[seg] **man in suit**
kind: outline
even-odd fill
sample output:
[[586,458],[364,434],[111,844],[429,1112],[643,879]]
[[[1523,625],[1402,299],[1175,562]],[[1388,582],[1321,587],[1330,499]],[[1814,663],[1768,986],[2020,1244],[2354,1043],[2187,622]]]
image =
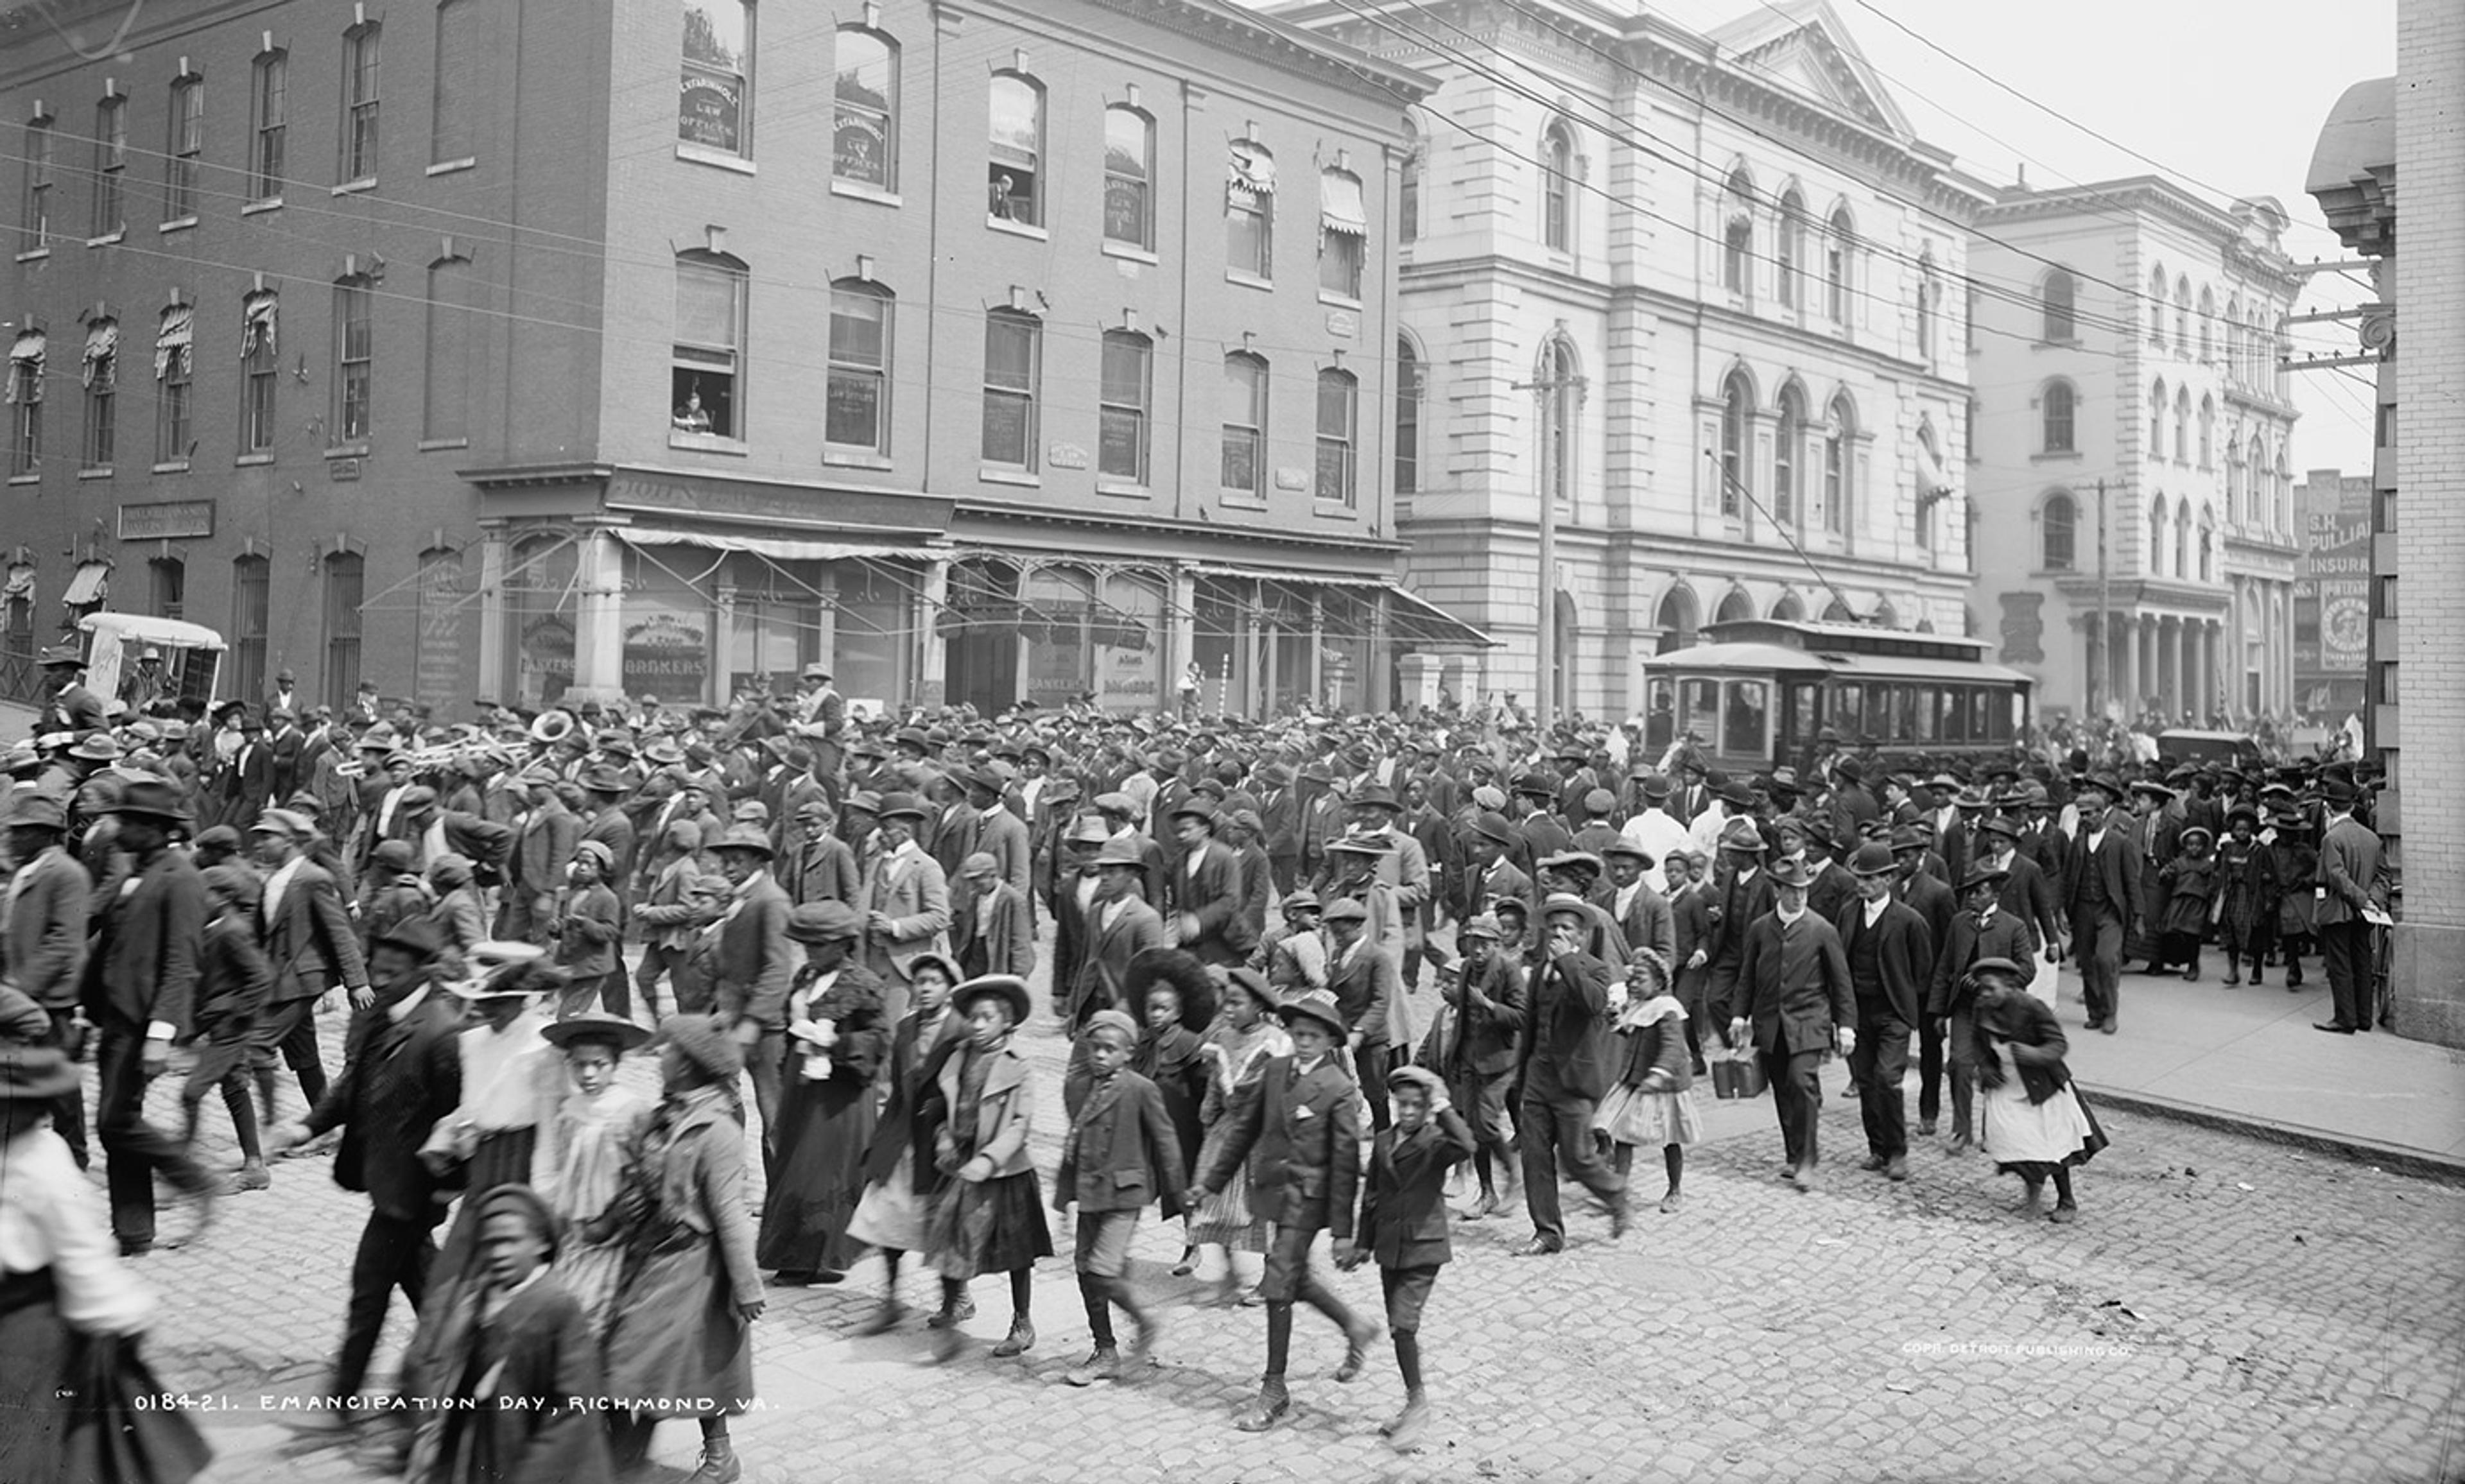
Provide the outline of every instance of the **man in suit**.
[[286,667],[278,672],[274,688],[269,693],[265,704],[269,713],[278,708],[297,714],[301,704],[295,672]]
[[775,1156],[775,1123],[780,1098],[787,1007],[795,961],[786,931],[791,904],[769,872],[776,852],[766,833],[755,825],[733,825],[714,847],[728,888],[717,919],[704,929],[695,950],[695,969],[714,996],[714,1014],[730,1029],[743,1052],[763,1122],[765,1162]]
[[268,712],[269,733],[265,741],[271,758],[269,798],[286,801],[302,784],[301,759],[307,739],[299,726],[296,712],[286,706],[278,706]]
[[84,658],[73,645],[43,649],[37,656],[48,694],[40,731],[81,733],[104,727],[106,717],[105,699],[83,683],[87,668]]
[[2332,1019],[2315,1027],[2333,1033],[2352,1033],[2371,1030],[2371,929],[2365,913],[2377,908],[2382,868],[2382,846],[2376,832],[2354,817],[2359,791],[2343,778],[2330,778],[2324,786],[2326,822],[2319,852],[2317,931],[2332,996]]
[[956,876],[966,857],[975,852],[982,822],[980,812],[968,801],[966,790],[955,776],[945,776],[928,784],[924,793],[933,808],[921,817],[916,831],[920,843],[941,869],[945,880]]
[[[1410,1054],[1410,1045],[1397,1046],[1393,1020],[1402,1013],[1404,991],[1394,958],[1368,932],[1370,911],[1358,899],[1343,897],[1326,904],[1322,919],[1329,938],[1327,986],[1341,1008],[1346,1027],[1345,1046],[1357,1079],[1370,1086],[1382,1085],[1391,1057],[1399,1052]],[[1371,1103],[1373,1127],[1383,1129],[1388,1120],[1381,1100]]]
[[2162,924],[2170,885],[2163,875],[2165,866],[2176,856],[2184,825],[2182,802],[2173,789],[2145,778],[2131,785],[2141,888],[2138,921],[2147,962],[2144,972],[2153,975],[2170,972],[2165,951]]
[[1465,887],[1459,913],[1466,919],[1494,911],[1499,900],[1510,898],[1523,902],[1527,914],[1539,897],[1532,878],[1509,858],[1507,853],[1518,841],[1513,826],[1500,812],[1484,811],[1474,820],[1471,846],[1464,874]]
[[703,871],[700,850],[704,839],[700,824],[689,820],[673,823],[660,840],[652,879],[632,917],[643,930],[644,946],[633,982],[643,1007],[658,1021],[656,987],[662,976],[670,979],[676,1013],[708,1013],[712,1004],[711,986],[700,976],[693,950],[701,930],[719,916],[726,883]]
[[1331,994],[1321,991],[1292,999],[1277,1011],[1293,1040],[1293,1055],[1269,1059],[1256,1082],[1245,1085],[1219,1127],[1221,1141],[1184,1201],[1184,1209],[1198,1210],[1246,1159],[1253,1214],[1272,1225],[1273,1236],[1258,1292],[1267,1309],[1267,1357],[1260,1393],[1235,1422],[1241,1431],[1271,1429],[1290,1408],[1285,1380],[1295,1301],[1306,1302],[1343,1328],[1348,1348],[1335,1379],[1346,1383],[1358,1376],[1382,1327],[1357,1316],[1309,1271],[1309,1249],[1321,1229],[1331,1234],[1339,1262],[1352,1251],[1360,1154],[1356,1109],[1361,1091],[1334,1051],[1346,1032],[1342,1011]]
[[251,829],[257,865],[267,874],[259,901],[260,939],[270,961],[274,982],[251,1036],[249,1057],[267,1124],[277,1119],[275,1062],[278,1052],[296,1075],[305,1103],[312,1109],[321,1101],[327,1086],[320,1052],[315,1012],[318,1000],[338,984],[347,990],[355,1008],[365,1008],[373,997],[359,943],[339,888],[330,874],[305,856],[311,827],[304,818],[288,810],[267,809]]
[[[811,798],[800,807],[797,831],[799,855],[790,865],[782,883],[795,905],[823,900],[836,900],[855,906],[862,899],[862,875],[852,847],[836,833],[837,816],[832,801],[826,795]],[[783,844],[783,862],[788,848]]]
[[240,723],[242,742],[223,778],[222,822],[242,829],[254,821],[274,798],[274,753],[266,742],[262,721],[243,714]]
[[966,978],[977,978],[988,973],[1011,975],[1023,979],[1032,974],[1035,960],[1035,944],[1027,898],[999,875],[998,864],[989,853],[980,851],[963,861],[960,876],[951,888],[951,951]]
[[589,797],[592,812],[581,831],[582,841],[596,841],[609,850],[612,863],[609,875],[610,885],[621,894],[632,874],[636,852],[637,831],[624,805],[633,792],[634,785],[618,766],[603,763],[586,770],[579,783]]
[[[1943,1022],[1935,1043],[1948,1046],[1954,1128],[1947,1147],[1956,1154],[1973,1147],[1973,992],[1966,975],[1978,962],[2001,958],[2018,965],[2032,962],[2037,943],[2023,917],[2005,909],[2001,894],[2008,880],[2008,870],[1989,861],[1979,864],[1964,883],[1965,909],[1955,916],[1943,950],[1937,954],[1926,1008],[1927,1020]],[[1938,1103],[1940,1072],[1929,1066],[1922,1074],[1921,1102],[1921,1133],[1932,1134]]]
[[545,769],[532,768],[522,775],[528,794],[528,809],[519,825],[499,932],[509,941],[543,942],[550,927],[563,919],[555,898],[566,886],[566,868],[582,837],[582,824],[558,795],[556,777]]
[[1860,1112],[1871,1152],[1862,1168],[1882,1171],[1895,1183],[1907,1180],[1907,1133],[1902,1087],[1912,1033],[1922,1021],[1933,980],[1936,941],[1922,917],[1905,902],[1893,897],[1899,867],[1889,848],[1873,841],[1859,848],[1850,866],[1857,897],[1840,908],[1834,922],[1845,957],[1856,1008],[1854,1051],[1850,1055],[1852,1082],[1860,1089]]
[[[1465,924],[1461,936],[1463,958],[1440,975],[1441,996],[1454,1013],[1452,1030],[1439,1049],[1438,1061],[1452,1099],[1467,1112],[1477,1144],[1473,1156],[1481,1195],[1465,1219],[1484,1219],[1514,1195],[1519,1179],[1516,1135],[1508,1115],[1508,1095],[1516,1075],[1526,998],[1522,966],[1500,949],[1500,927],[1495,916],[1483,913]],[[1498,1184],[1502,1174],[1506,1194],[1501,1198]]]
[[1750,820],[1731,820],[1718,839],[1720,869],[1709,886],[1707,909],[1713,925],[1707,959],[1705,1000],[1715,1028],[1726,1026],[1739,1012],[1745,941],[1751,926],[1773,909],[1775,894],[1771,874],[1764,868],[1766,841]]
[[1245,963],[1255,941],[1243,915],[1239,863],[1232,851],[1215,838],[1219,816],[1204,797],[1187,799],[1168,818],[1181,847],[1177,864],[1170,865],[1166,894],[1172,919],[1168,924],[1174,943],[1212,965]]
[[1290,893],[1297,883],[1301,856],[1301,811],[1293,769],[1283,763],[1268,764],[1259,773],[1261,817],[1265,848],[1277,894]]
[[1083,943],[1067,1013],[1067,1026],[1074,1033],[1097,1009],[1121,1008],[1128,966],[1141,951],[1170,945],[1170,936],[1160,915],[1144,901],[1140,887],[1148,871],[1146,855],[1137,843],[1117,836],[1106,839],[1091,859],[1096,881],[1085,919]]
[[[10,858],[17,863],[0,898],[0,979],[11,984],[44,1011],[48,1021],[46,1044],[67,1052],[76,1037],[80,983],[88,952],[87,927],[93,883],[85,868],[61,845],[67,823],[64,801],[38,789],[19,788],[11,797],[6,817]],[[80,1169],[89,1164],[82,1088],[73,1088],[54,1101],[53,1123]]]
[[1625,1233],[1628,1212],[1625,1180],[1601,1157],[1590,1128],[1591,1115],[1611,1083],[1614,1046],[1612,973],[1607,962],[1586,950],[1597,919],[1589,904],[1572,894],[1556,893],[1543,902],[1548,940],[1529,992],[1520,1050],[1521,1096],[1518,1116],[1525,1200],[1535,1233],[1518,1255],[1545,1255],[1564,1251],[1565,1229],[1559,1196],[1559,1171],[1583,1185],[1609,1213],[1612,1239]]
[[144,1105],[147,1084],[167,1068],[172,1041],[187,1037],[209,905],[200,874],[187,853],[170,849],[173,833],[189,830],[191,822],[172,784],[143,778],[127,784],[112,811],[119,824],[118,847],[129,855],[128,875],[104,893],[93,953],[85,964],[82,1000],[88,1019],[100,1029],[97,1133],[106,1157],[113,1229],[123,1256],[147,1252],[156,1240],[154,1180],[158,1167],[181,1190],[204,1199],[212,1181],[176,1138],[145,1121]]
[[1272,863],[1262,848],[1263,822],[1255,810],[1246,808],[1234,811],[1225,820],[1225,845],[1234,855],[1237,873],[1236,910],[1242,925],[1242,936],[1251,945],[1247,961],[1255,959],[1257,946],[1267,929],[1269,911],[1274,890]]
[[909,1000],[909,965],[920,953],[945,951],[951,916],[947,880],[942,865],[917,844],[916,833],[927,818],[926,806],[911,793],[885,794],[878,821],[885,853],[874,864],[864,893],[868,930],[866,966],[882,982],[885,1018],[893,1021],[904,1013]]
[[[424,1300],[436,1252],[431,1234],[446,1210],[436,1178],[418,1153],[438,1120],[457,1107],[461,1091],[458,1041],[464,1005],[432,986],[432,969],[443,940],[434,922],[414,918],[399,924],[371,943],[373,1000],[354,1012],[344,1067],[302,1124],[269,1130],[266,1141],[269,1154],[338,1129],[343,1133],[332,1172],[337,1185],[368,1194],[371,1207],[352,1262],[345,1332],[326,1398],[338,1409],[356,1399],[377,1347],[392,1291],[398,1288],[414,1314]],[[346,1426],[344,1411],[322,1409],[294,1414],[303,1430],[335,1431]]]
[[1054,960],[1049,988],[1054,1011],[1067,1024],[1073,1024],[1073,1008],[1093,928],[1092,919],[1100,883],[1093,861],[1111,837],[1099,819],[1079,818],[1073,832],[1057,846],[1061,853],[1045,905],[1054,919]]
[[995,760],[957,773],[967,788],[967,802],[976,818],[974,848],[967,853],[986,853],[994,858],[998,879],[1013,888],[1023,901],[1032,892],[1033,849],[1028,824],[1008,807],[1009,792],[1016,778],[1009,764]]
[[1806,873],[1798,863],[1785,860],[1771,868],[1774,908],[1748,926],[1729,1031],[1730,1044],[1753,1046],[1771,1088],[1784,1141],[1788,1177],[1802,1192],[1811,1190],[1819,1159],[1820,1061],[1832,1050],[1854,1056],[1856,1047],[1856,1005],[1846,959],[1836,928],[1806,909]]
[[1428,1069],[1407,1066],[1391,1072],[1385,1086],[1398,1112],[1394,1126],[1376,1137],[1362,1191],[1355,1243],[1346,1269],[1373,1257],[1382,1271],[1388,1327],[1407,1398],[1402,1412],[1383,1429],[1392,1449],[1410,1452],[1417,1444],[1429,1419],[1417,1333],[1439,1267],[1451,1259],[1450,1215],[1443,1199],[1450,1171],[1474,1151],[1474,1135],[1451,1104],[1445,1083]]
[[2062,890],[2063,908],[2071,923],[2071,940],[2080,966],[2088,1028],[2113,1033],[2117,1028],[2120,974],[2124,946],[2141,902],[2141,851],[2125,828],[2117,828],[2111,810],[2121,796],[2121,786],[2109,775],[2099,775],[2080,786],[2076,796],[2079,823]]

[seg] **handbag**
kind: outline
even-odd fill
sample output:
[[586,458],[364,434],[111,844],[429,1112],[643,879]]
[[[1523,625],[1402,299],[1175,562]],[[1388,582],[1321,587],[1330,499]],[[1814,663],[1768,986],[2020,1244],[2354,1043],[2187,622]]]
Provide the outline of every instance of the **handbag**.
[[1733,1098],[1749,1099],[1760,1097],[1766,1089],[1767,1079],[1762,1064],[1751,1050],[1741,1048],[1732,1051],[1729,1062],[1732,1072]]

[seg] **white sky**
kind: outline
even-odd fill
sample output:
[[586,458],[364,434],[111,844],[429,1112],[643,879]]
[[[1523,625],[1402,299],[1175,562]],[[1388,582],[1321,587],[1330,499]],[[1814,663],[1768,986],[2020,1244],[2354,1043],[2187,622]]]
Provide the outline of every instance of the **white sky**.
[[[2220,205],[2236,195],[2274,195],[2294,218],[2285,246],[2298,262],[2344,257],[2303,186],[2320,128],[2337,99],[2353,82],[2396,72],[2396,0],[2341,0],[2329,8],[2295,0],[2071,0],[2058,6],[1990,0],[1831,0],[1839,15],[1923,139],[1954,152],[1963,170],[1995,185],[2009,183],[2022,163],[2033,187],[2160,172]],[[2293,467],[2368,471],[2370,452],[2368,367],[2298,372],[2292,382],[2303,416],[2295,431]],[[1743,14],[1762,0],[1662,0],[1657,11],[1691,29],[1706,30]],[[2305,311],[2360,303],[2369,295],[2343,277],[2314,277],[2299,302]],[[2350,323],[2296,325],[2296,350],[2355,351]],[[2055,117],[1968,71],[1894,26],[1895,21],[2063,117]],[[2089,136],[2084,125],[2159,162],[2162,169]]]

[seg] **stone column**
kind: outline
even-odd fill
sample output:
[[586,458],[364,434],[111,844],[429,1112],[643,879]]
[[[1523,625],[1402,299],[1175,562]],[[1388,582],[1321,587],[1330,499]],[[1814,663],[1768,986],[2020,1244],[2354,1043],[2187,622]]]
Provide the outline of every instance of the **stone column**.
[[605,526],[586,528],[577,540],[575,672],[570,697],[576,704],[593,699],[607,705],[623,700],[623,613],[622,550],[613,533]]
[[920,705],[938,706],[945,701],[947,641],[939,620],[948,602],[951,563],[946,557],[928,562],[924,566],[922,590],[915,607],[914,626],[919,641],[908,649],[916,671],[905,678],[906,695]]
[[510,548],[502,521],[483,522],[478,581],[480,592],[478,694],[509,706],[519,698],[510,693],[508,681],[508,597],[504,587]]

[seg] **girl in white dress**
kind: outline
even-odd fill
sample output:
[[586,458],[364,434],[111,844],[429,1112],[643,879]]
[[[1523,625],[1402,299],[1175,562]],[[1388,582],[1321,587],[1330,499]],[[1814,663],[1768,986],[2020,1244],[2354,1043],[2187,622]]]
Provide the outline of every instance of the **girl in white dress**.
[[632,1020],[593,1010],[562,1018],[543,1029],[543,1037],[562,1051],[571,1088],[544,1128],[535,1163],[536,1187],[560,1221],[557,1274],[562,1284],[580,1302],[593,1337],[604,1337],[625,1256],[622,1241],[590,1242],[585,1229],[612,1207],[638,1154],[641,1136],[655,1108],[641,1094],[616,1084],[617,1071],[624,1053],[646,1043],[650,1033]]
[[2031,970],[2006,958],[1980,959],[1968,971],[1974,986],[1974,1052],[1981,1104],[1983,1145],[2000,1173],[2019,1173],[2027,1186],[2023,1210],[2032,1216],[2041,1208],[2044,1185],[2051,1179],[2058,1198],[2049,1219],[2066,1225],[2077,1218],[2071,1170],[2087,1162],[2108,1142],[2071,1078],[2064,1061],[2068,1042],[2053,1010],[2026,992]]

